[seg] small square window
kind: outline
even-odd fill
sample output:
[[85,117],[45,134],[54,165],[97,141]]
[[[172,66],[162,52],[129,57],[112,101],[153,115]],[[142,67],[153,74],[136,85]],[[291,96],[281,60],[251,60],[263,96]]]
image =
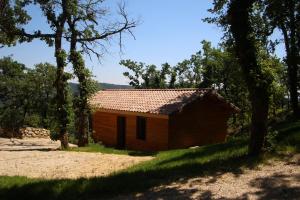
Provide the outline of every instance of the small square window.
[[144,117],[137,116],[136,121],[136,132],[137,136],[136,134],[137,139],[144,140],[146,140],[146,118]]

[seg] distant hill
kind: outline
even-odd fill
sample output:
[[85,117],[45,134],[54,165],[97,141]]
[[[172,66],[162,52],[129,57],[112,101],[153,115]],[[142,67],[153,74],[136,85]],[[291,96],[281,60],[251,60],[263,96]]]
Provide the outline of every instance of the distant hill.
[[132,87],[133,86],[125,85],[114,84],[108,83],[99,83],[101,89],[131,89]]
[[[99,83],[100,90],[101,89],[128,89],[132,88],[131,86],[127,85],[112,84],[108,83]],[[69,85],[73,93],[77,93],[78,91],[78,83],[74,83],[70,82]]]

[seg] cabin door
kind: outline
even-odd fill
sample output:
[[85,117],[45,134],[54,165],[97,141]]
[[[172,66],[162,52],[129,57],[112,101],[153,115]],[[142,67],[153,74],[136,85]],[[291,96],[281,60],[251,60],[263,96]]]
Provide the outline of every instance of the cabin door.
[[125,147],[126,125],[126,118],[124,117],[118,116],[117,121],[117,148],[122,149],[126,148]]

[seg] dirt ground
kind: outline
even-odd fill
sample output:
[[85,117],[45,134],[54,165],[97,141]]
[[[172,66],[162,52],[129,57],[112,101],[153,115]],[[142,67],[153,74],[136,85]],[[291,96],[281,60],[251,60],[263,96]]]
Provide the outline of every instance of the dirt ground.
[[[183,178],[178,181],[165,185],[161,185],[148,190],[144,193],[133,194],[131,195],[119,196],[113,199],[159,199],[163,200],[174,199],[207,199],[230,200],[234,199],[241,200],[263,199],[270,200],[279,200],[283,199],[296,200],[300,200],[300,153],[283,160],[272,160],[253,169],[242,169],[237,173],[220,173],[210,176],[202,176],[190,178]],[[74,178],[85,177],[104,176],[116,171],[147,160],[152,159],[152,157],[137,157],[118,155],[95,153],[72,152],[56,151],[59,146],[59,142],[55,142],[45,139],[38,139],[12,140],[0,138],[0,175],[5,175],[12,176],[16,175],[37,178],[53,179],[62,178]]]
[[149,156],[145,157],[96,153],[74,152],[67,152],[58,150],[60,143],[52,141],[49,139],[17,139],[9,140],[11,139],[0,138],[0,176],[24,176],[34,178],[56,179],[65,178],[69,178],[73,179],[81,177],[85,177],[104,176],[116,171],[123,169],[136,164],[153,158]]
[[202,199],[233,200],[233,199],[240,200],[251,200],[255,199],[274,200],[300,200],[300,153],[285,161],[270,161],[269,163],[258,166],[256,169],[243,169],[239,174],[228,173],[216,174],[218,175],[203,177],[197,177],[185,179],[184,178],[176,182],[171,183],[167,185],[162,185],[151,189],[145,192],[127,196],[121,196],[114,198],[115,200],[144,199],[158,199],[162,200],[183,199]]

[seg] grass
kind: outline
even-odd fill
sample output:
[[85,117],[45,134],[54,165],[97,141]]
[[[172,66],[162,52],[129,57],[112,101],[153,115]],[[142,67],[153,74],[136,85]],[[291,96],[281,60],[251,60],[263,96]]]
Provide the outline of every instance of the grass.
[[[265,158],[251,158],[247,157],[247,139],[237,138],[223,144],[209,145],[194,149],[172,150],[173,151],[158,152],[155,159],[139,164],[130,168],[106,177],[102,177],[86,179],[84,178],[76,180],[48,180],[30,179],[23,177],[0,177],[0,200],[11,199],[62,199],[66,200],[77,199],[99,199],[120,194],[136,192],[141,192],[154,186],[166,183],[183,178],[187,178],[196,176],[211,175],[224,173],[229,171],[238,175],[242,173],[243,167],[254,167]],[[278,142],[276,151],[285,151],[291,148],[293,152],[299,152],[300,136],[300,121],[294,121],[278,124],[276,128],[279,133],[276,138]],[[78,151],[86,150],[91,152],[92,146],[85,149],[78,149]],[[93,147],[95,151],[100,152],[105,150]]]
[[278,131],[278,135],[276,138],[277,144],[276,151],[279,152],[284,152],[299,153],[300,151],[300,120],[288,120],[290,121],[285,121],[281,123],[275,125],[274,129]]
[[154,155],[157,153],[155,152],[145,152],[141,151],[123,150],[116,149],[114,148],[106,147],[103,145],[92,143],[85,147],[76,147],[68,149],[67,151],[82,152],[95,152],[109,154],[129,155],[134,156],[145,156]]

